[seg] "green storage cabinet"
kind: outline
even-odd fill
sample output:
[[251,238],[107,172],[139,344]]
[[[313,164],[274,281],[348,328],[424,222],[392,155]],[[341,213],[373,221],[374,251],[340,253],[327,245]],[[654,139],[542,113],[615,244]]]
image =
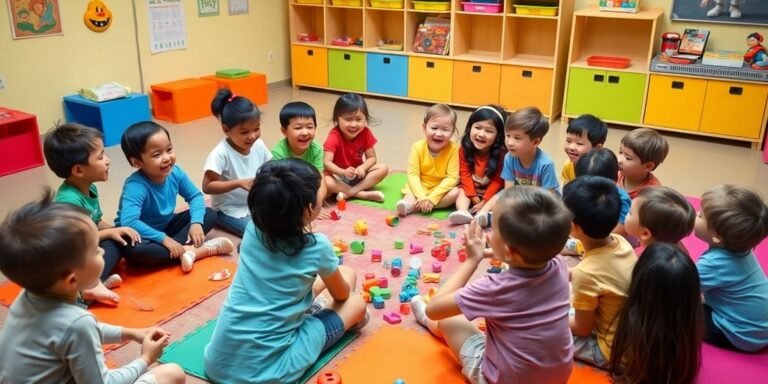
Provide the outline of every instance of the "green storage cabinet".
[[329,87],[362,92],[366,92],[366,58],[364,52],[357,52],[346,50],[329,49],[328,54]]
[[643,99],[645,91],[647,76],[643,74],[624,72],[586,69],[582,68],[571,68],[567,93],[567,99],[566,114],[575,116],[587,113],[593,114],[603,119],[612,121],[632,123],[640,123],[643,109]]

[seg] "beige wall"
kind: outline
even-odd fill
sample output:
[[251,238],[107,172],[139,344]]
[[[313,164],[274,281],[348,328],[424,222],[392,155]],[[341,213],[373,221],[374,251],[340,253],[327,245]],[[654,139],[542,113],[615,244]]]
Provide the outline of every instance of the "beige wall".
[[[249,15],[227,16],[226,0],[220,0],[222,9],[219,16],[198,18],[196,1],[184,0],[187,31],[188,49],[151,55],[148,47],[147,0],[135,0],[139,31],[134,26],[132,2],[128,0],[106,0],[114,15],[113,25],[106,32],[99,34],[87,30],[81,19],[89,0],[60,0],[62,22],[64,35],[12,41],[6,0],[0,2],[0,76],[5,76],[6,88],[0,90],[0,106],[23,110],[38,116],[41,132],[49,129],[56,120],[63,119],[62,96],[74,93],[77,88],[94,86],[113,81],[120,82],[138,91],[142,90],[141,77],[145,92],[150,84],[188,77],[210,75],[217,69],[236,67],[266,73],[269,83],[290,78],[290,58],[287,27],[287,2],[275,0],[251,0]],[[267,59],[270,51],[274,53],[272,63]],[[137,51],[136,37],[138,31],[139,46]]]

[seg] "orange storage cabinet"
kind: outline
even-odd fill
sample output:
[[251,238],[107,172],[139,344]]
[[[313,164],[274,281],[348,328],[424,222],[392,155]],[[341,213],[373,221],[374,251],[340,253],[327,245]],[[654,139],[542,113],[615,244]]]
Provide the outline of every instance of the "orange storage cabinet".
[[181,80],[153,85],[151,87],[151,97],[154,117],[161,120],[170,121],[174,123],[182,123],[211,115],[210,104],[217,90],[217,82],[203,79],[185,79]]

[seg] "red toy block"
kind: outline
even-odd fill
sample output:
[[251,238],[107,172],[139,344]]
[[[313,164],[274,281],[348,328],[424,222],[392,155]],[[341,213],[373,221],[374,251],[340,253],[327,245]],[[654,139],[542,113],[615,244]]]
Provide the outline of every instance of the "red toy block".
[[386,277],[380,277],[378,278],[379,284],[377,285],[381,288],[387,288],[388,286],[388,281]]
[[401,303],[400,308],[400,314],[402,315],[406,315],[410,314],[411,310],[410,303]]
[[467,258],[467,255],[466,248],[462,246],[462,247],[459,248],[458,253],[458,258],[460,262],[465,262]]
[[373,279],[375,278],[375,274],[373,273],[367,273],[364,275],[364,279],[367,280]]
[[432,248],[431,252],[432,256],[438,260],[443,262],[447,260],[448,254],[448,252],[446,248],[442,245],[440,245],[433,248]]
[[391,270],[391,273],[393,277],[399,277],[401,274],[401,269],[402,268],[393,266]]
[[390,324],[397,324],[401,323],[402,320],[400,314],[395,312],[385,312],[383,316],[384,321]]
[[318,375],[317,380],[317,384],[342,384],[342,378],[337,372],[333,371],[326,371]]
[[330,219],[336,221],[340,220],[341,218],[341,217],[337,211],[333,210],[330,214]]
[[337,203],[337,207],[339,211],[343,211],[346,210],[346,200],[338,200]]
[[377,249],[373,249],[371,252],[371,261],[374,262],[381,262],[382,260],[382,251]]
[[441,271],[442,263],[441,263],[437,261],[432,263],[432,272],[436,273],[440,273]]
[[373,279],[368,279],[363,282],[363,287],[364,291],[371,291],[369,290],[373,287],[378,287],[379,282],[378,279],[372,278]]
[[491,266],[500,267],[502,266],[502,262],[499,260],[495,259],[491,259],[490,262]]

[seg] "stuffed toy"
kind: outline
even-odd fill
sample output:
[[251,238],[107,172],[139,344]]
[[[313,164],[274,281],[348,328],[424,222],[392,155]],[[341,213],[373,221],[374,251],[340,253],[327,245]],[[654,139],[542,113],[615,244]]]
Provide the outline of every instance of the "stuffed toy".
[[83,20],[87,28],[95,32],[105,32],[111,25],[113,16],[112,13],[103,1],[99,0],[90,0],[87,9],[83,16]]
[[747,43],[749,47],[748,51],[744,54],[744,59],[753,69],[768,70],[768,50],[762,45],[763,37],[760,33],[754,32],[747,37]]

